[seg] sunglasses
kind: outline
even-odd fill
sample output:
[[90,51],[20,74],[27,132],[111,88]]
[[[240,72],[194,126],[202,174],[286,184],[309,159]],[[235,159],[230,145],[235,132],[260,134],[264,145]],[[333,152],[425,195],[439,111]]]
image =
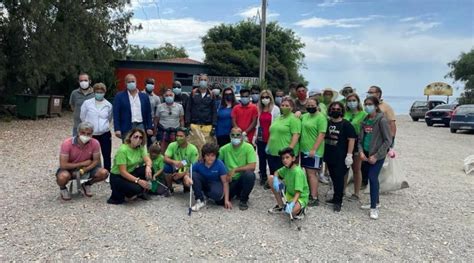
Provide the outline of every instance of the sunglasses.
[[342,109],[340,108],[332,108],[329,110],[334,111],[342,111]]
[[137,135],[135,135],[131,138],[136,139],[143,139],[143,136]]
[[235,138],[238,137],[239,137],[243,134],[239,133],[237,134],[231,134],[230,136]]
[[260,98],[264,99],[270,99],[270,97],[268,96],[264,96]]

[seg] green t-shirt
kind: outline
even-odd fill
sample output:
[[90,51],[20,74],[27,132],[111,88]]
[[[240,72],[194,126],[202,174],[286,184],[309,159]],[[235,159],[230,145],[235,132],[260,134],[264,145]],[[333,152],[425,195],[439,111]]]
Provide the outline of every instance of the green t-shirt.
[[144,163],[144,157],[149,155],[146,147],[142,146],[138,148],[132,148],[127,144],[122,144],[119,148],[114,158],[113,167],[112,165],[111,172],[113,174],[120,174],[119,165],[126,165],[126,171],[131,172]]
[[[227,169],[231,170],[240,167],[247,165],[251,163],[256,163],[256,154],[254,149],[252,145],[244,141],[238,148],[233,147],[232,143],[229,143],[221,147],[219,151],[219,159],[223,161]],[[233,178],[233,180],[240,178],[241,173],[236,173]]]
[[345,112],[344,117],[344,119],[348,120],[351,123],[355,130],[357,135],[360,133],[361,127],[362,122],[368,114],[364,111],[360,111],[355,114],[351,112],[347,111],[349,112]]
[[[301,118],[302,128],[300,140],[300,151],[303,153],[308,153],[313,147],[317,140],[318,135],[321,133],[325,133],[327,129],[327,124],[328,122],[326,117],[322,113],[318,113],[312,114],[306,113]],[[324,157],[324,139],[319,146],[316,151],[316,155],[319,157]]]
[[319,107],[321,113],[327,117],[327,106],[323,103],[319,103],[318,107]]
[[364,126],[364,130],[365,134],[363,140],[363,149],[368,152],[370,148],[370,144],[372,139],[373,133],[372,133],[374,122],[375,124],[375,119],[367,119],[365,122]]
[[159,154],[157,158],[154,160],[152,160],[152,164],[153,172],[155,173],[159,171],[160,170],[164,169],[164,156],[161,154]]
[[176,161],[180,161],[185,160],[187,163],[185,167],[189,168],[191,164],[195,163],[198,159],[199,155],[198,150],[196,146],[188,142],[186,147],[184,148],[180,147],[178,143],[177,142],[173,142],[169,144],[165,154],[167,156],[171,159]]
[[306,207],[309,199],[309,188],[307,180],[305,173],[301,167],[295,164],[292,168],[288,168],[284,166],[277,170],[279,177],[283,178],[284,183],[286,188],[285,196],[288,202],[292,201],[297,191],[301,193],[298,200],[302,207]]
[[[288,117],[281,116],[274,120],[271,125],[269,130],[270,134],[267,146],[268,148],[268,153],[273,156],[278,156],[278,151],[284,148],[289,147],[293,134],[301,134],[301,120],[297,118],[291,113]],[[295,154],[299,154],[299,144],[297,143],[294,148]]]

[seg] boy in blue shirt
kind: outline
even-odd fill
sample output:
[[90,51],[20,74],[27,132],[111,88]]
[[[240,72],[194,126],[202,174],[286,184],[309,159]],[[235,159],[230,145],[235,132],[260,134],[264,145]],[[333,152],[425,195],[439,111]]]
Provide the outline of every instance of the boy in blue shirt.
[[223,162],[217,159],[217,155],[219,151],[218,145],[214,143],[206,143],[201,149],[203,160],[193,165],[192,176],[193,183],[192,185],[196,201],[195,205],[191,207],[193,211],[198,211],[207,205],[206,204],[204,196],[215,201],[216,204],[223,205],[227,209],[231,209],[232,205],[230,201],[229,192],[229,182],[227,176],[228,171]]

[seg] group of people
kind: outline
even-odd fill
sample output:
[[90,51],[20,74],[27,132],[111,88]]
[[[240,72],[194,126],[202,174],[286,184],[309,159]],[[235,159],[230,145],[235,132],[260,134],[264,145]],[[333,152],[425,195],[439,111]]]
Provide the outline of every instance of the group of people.
[[[333,197],[325,201],[333,206],[334,212],[340,212],[347,183],[348,171],[352,168],[354,183],[354,193],[348,200],[359,201],[361,188],[370,185],[370,204],[360,207],[370,210],[370,218],[377,219],[379,211],[379,185],[378,178],[386,156],[391,154],[396,133],[395,116],[390,106],[381,99],[383,89],[372,85],[363,101],[350,85],[345,85],[341,91],[342,99],[337,101],[339,92],[329,89],[308,91],[304,84],[291,83],[288,96],[281,88],[273,91],[254,86],[240,90],[238,100],[233,87],[222,88],[218,83],[210,84],[206,75],[199,75],[199,85],[189,93],[182,92],[180,82],[174,82],[173,88],[164,90],[161,97],[155,94],[155,79],[147,79],[142,92],[138,90],[136,77],[130,74],[125,77],[125,90],[117,93],[112,104],[104,98],[106,87],[100,82],[91,87],[88,74],[79,74],[79,89],[72,91],[70,102],[74,115],[73,137],[65,140],[61,146],[60,167],[56,174],[62,200],[68,200],[72,198],[66,186],[69,180],[79,177],[86,181],[81,186],[85,196],[91,196],[91,185],[109,177],[112,193],[107,202],[111,204],[120,204],[138,198],[148,200],[150,195],[157,194],[171,196],[174,191],[173,184],[182,184],[185,192],[193,190],[195,202],[191,209],[198,212],[211,200],[216,204],[231,209],[233,197],[238,197],[240,210],[248,209],[249,196],[255,186],[257,155],[259,164],[258,174],[260,185],[274,194],[276,205],[269,209],[270,213],[286,212],[294,218],[303,218],[306,206],[319,206],[319,181],[324,179],[324,174],[328,171],[334,190]],[[111,137],[110,125],[113,118],[114,135],[123,141],[111,162]],[[190,134],[200,134],[203,145],[195,145],[190,142]],[[102,153],[103,165],[99,162]]]

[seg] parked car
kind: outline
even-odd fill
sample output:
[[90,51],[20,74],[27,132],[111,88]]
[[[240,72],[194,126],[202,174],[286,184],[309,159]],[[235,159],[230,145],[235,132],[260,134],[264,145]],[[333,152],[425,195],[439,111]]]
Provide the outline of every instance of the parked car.
[[452,117],[450,123],[450,131],[455,134],[457,130],[474,130],[474,104],[465,104],[467,105],[462,105],[456,108],[456,109],[452,115]]
[[443,101],[439,100],[433,100],[429,101],[415,101],[411,106],[409,115],[410,115],[413,121],[417,121],[421,118],[425,117],[426,112],[434,108],[439,105],[443,104],[447,104]]
[[450,126],[451,117],[458,104],[443,104],[437,106],[433,109],[429,111],[425,114],[425,121],[428,126],[433,126],[433,124],[444,124],[446,128]]

